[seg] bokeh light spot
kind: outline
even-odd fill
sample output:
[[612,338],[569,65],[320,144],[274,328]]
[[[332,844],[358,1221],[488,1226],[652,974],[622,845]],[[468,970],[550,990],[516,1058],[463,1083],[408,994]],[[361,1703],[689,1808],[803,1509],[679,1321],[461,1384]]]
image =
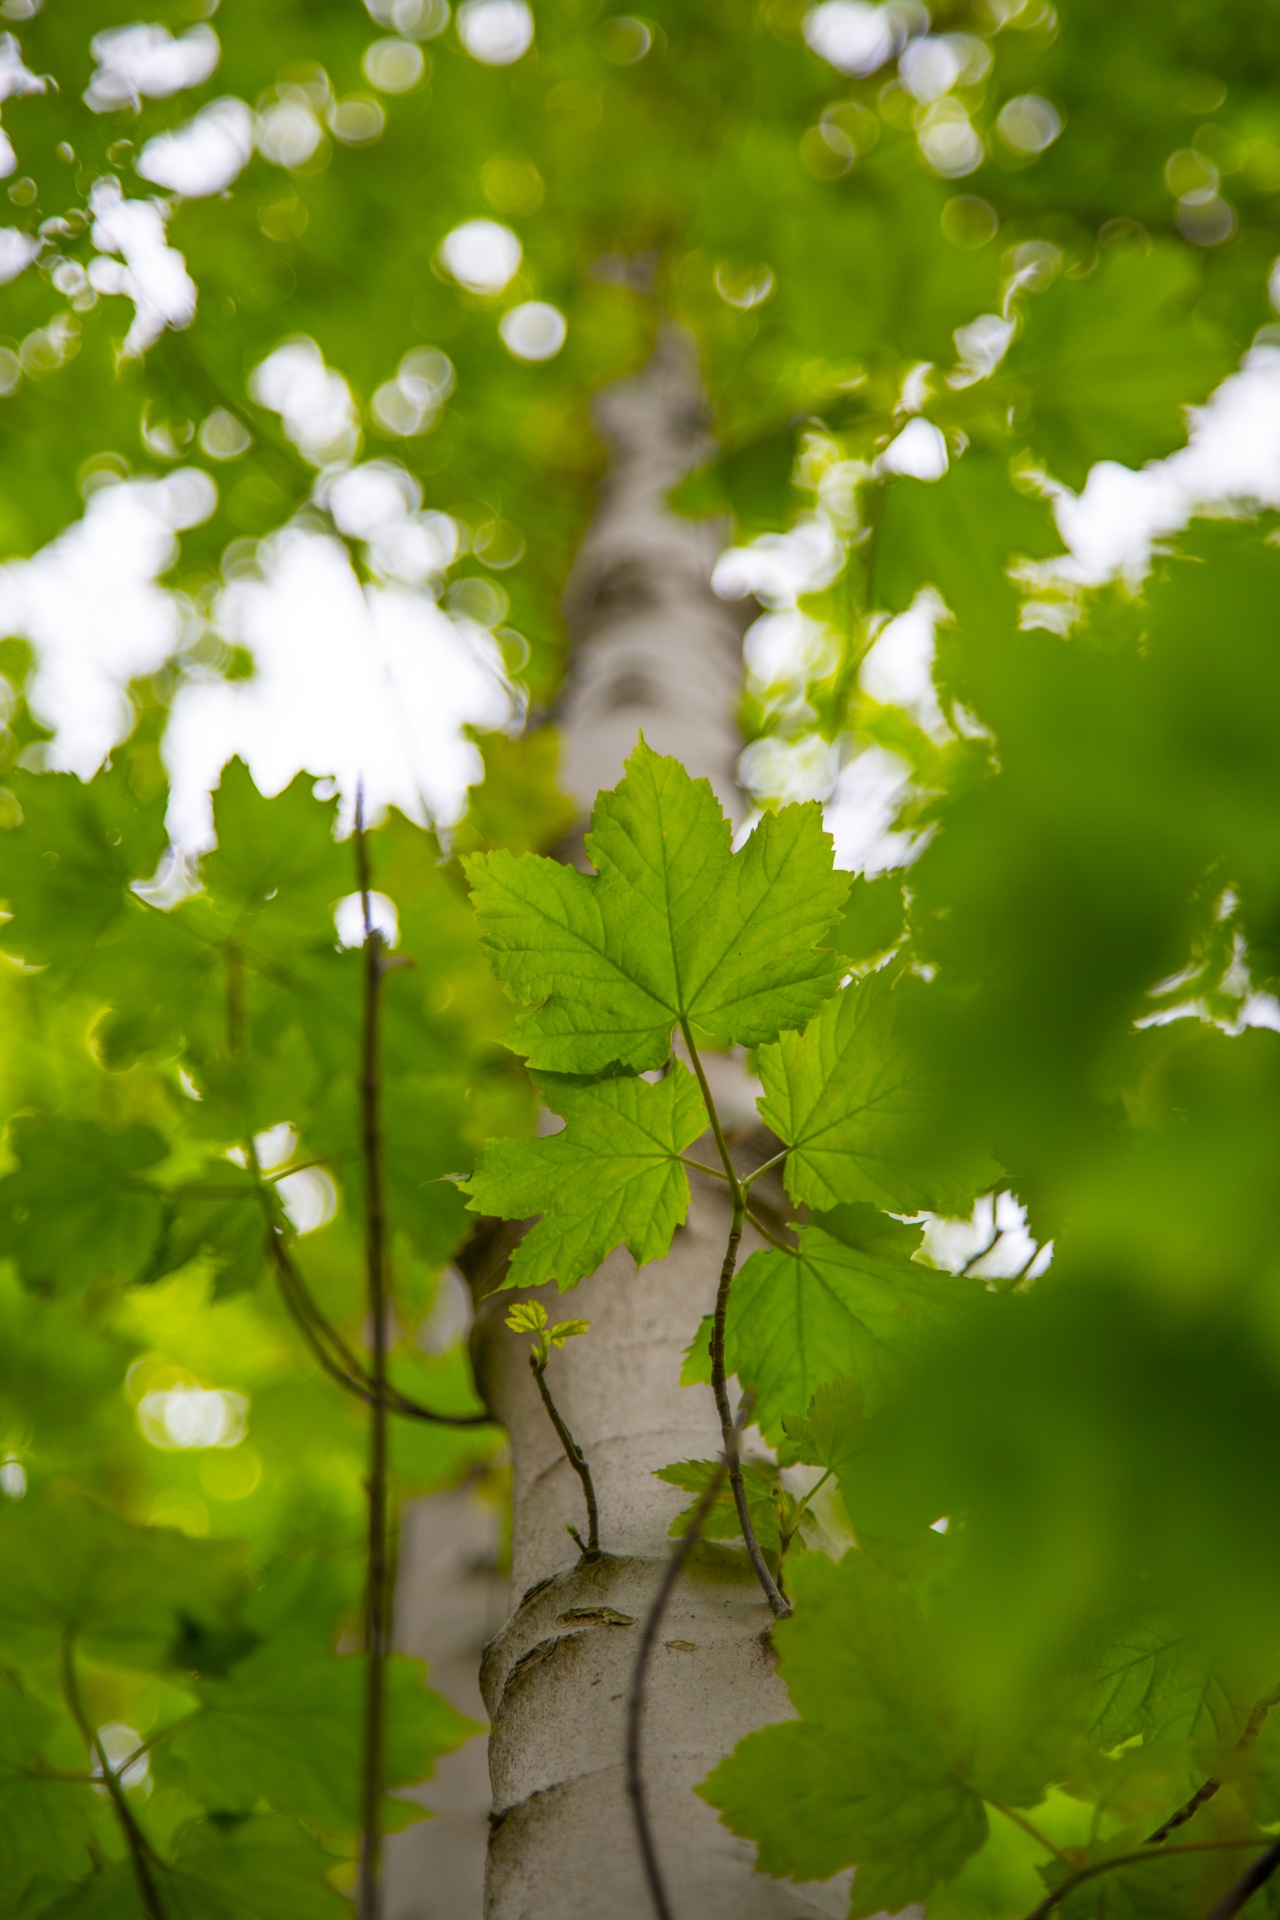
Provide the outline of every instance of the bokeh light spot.
[[528,51],[534,36],[534,19],[526,0],[467,0],[457,14],[458,33],[466,50],[475,60],[487,65],[502,66],[514,63]]
[[510,228],[489,219],[474,219],[461,224],[446,235],[440,246],[440,260],[447,272],[461,285],[471,292],[490,295],[500,293],[519,270],[522,258],[521,242]]
[[542,362],[555,357],[563,347],[567,334],[567,322],[560,310],[549,303],[530,300],[511,309],[501,319],[499,330],[503,343],[514,357],[527,362]]
[[1063,122],[1060,112],[1050,101],[1037,94],[1026,94],[1010,99],[1001,109],[996,122],[997,132],[1006,145],[1019,154],[1034,156],[1048,148],[1062,134]]
[[362,62],[362,71],[370,84],[383,93],[398,94],[410,91],[423,77],[427,61],[419,44],[402,38],[389,38],[374,42],[366,49]]

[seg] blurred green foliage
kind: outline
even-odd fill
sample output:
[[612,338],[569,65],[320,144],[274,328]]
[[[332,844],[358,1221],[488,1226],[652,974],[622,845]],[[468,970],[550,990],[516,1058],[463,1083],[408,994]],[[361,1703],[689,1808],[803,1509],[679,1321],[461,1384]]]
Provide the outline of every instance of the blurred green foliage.
[[[571,814],[554,789],[554,741],[497,736],[451,848],[394,814],[369,837],[375,881],[416,964],[387,974],[387,1167],[400,1337],[397,1382],[438,1407],[472,1408],[464,1357],[424,1353],[418,1332],[468,1222],[454,1174],[488,1207],[543,1213],[541,1272],[575,1280],[607,1244],[651,1254],[680,1214],[679,1074],[651,1089],[618,1075],[665,1059],[673,1022],[755,1047],[792,1202],[730,1296],[728,1352],[777,1456],[752,1461],[749,1494],[760,1537],[789,1579],[795,1618],[778,1630],[798,1720],[751,1736],[705,1787],[764,1868],[806,1879],[856,1866],[853,1913],[927,1898],[931,1920],[1017,1920],[1053,1893],[1068,1920],[1201,1916],[1273,1835],[1280,1376],[1280,563],[1272,524],[1242,500],[1175,526],[1147,565],[1072,567],[1055,525],[1093,464],[1142,466],[1182,444],[1189,408],[1253,350],[1274,355],[1267,276],[1280,249],[1280,27],[1272,8],[949,0],[885,15],[899,43],[869,74],[822,59],[805,0],[657,0],[642,19],[538,0],[531,46],[507,64],[485,64],[442,4],[228,0],[215,12],[221,62],[196,86],[96,113],[90,38],[130,23],[124,4],[10,1],[3,15],[40,92],[10,89],[9,228],[31,238],[34,260],[0,294],[0,551],[22,557],[56,537],[102,479],[199,465],[217,484],[166,578],[190,614],[178,655],[132,702],[134,728],[91,782],[41,770],[43,729],[20,700],[33,657],[5,647],[16,703],[2,745],[0,1183],[0,1912],[72,1918],[140,1913],[137,1881],[84,1728],[124,1729],[111,1761],[171,1917],[335,1912],[354,1831],[355,1662],[334,1650],[357,1617],[364,1422],[315,1368],[270,1286],[267,1227],[293,1241],[309,1287],[349,1343],[363,1314],[357,1131],[360,958],[338,942],[334,903],[356,890],[333,805],[302,779],[267,800],[227,768],[214,803],[217,846],[196,872],[165,874],[167,793],[158,744],[173,693],[193,678],[252,666],[209,636],[218,588],[263,537],[297,519],[344,539],[316,482],[328,454],[287,431],[251,383],[283,341],[313,339],[353,409],[342,458],[398,462],[463,532],[453,585],[491,578],[508,597],[502,656],[539,707],[553,699],[562,660],[561,595],[601,466],[593,393],[645,359],[662,315],[698,339],[718,451],[678,491],[687,512],[730,515],[736,539],[817,531],[829,558],[772,610],[804,616],[805,645],[777,657],[749,644],[742,718],[765,827],[734,857],[710,799],[680,783],[605,803],[596,880],[517,858],[548,850]],[[141,354],[121,354],[135,304],[107,284],[93,223],[114,178],[132,203],[145,143],[231,96],[256,114],[257,146],[224,190],[162,206],[199,298]],[[894,824],[906,870],[840,884],[810,814],[777,811],[875,750],[902,772]],[[489,977],[452,851],[477,856],[487,944],[504,982],[528,1004],[516,1050],[563,1085],[564,1141],[531,1142],[533,1095],[506,1051],[511,1019]],[[653,955],[653,901],[625,862],[655,849],[665,806],[688,843],[672,939],[700,964],[692,992]],[[387,1781],[417,1781],[466,1728],[398,1665]],[[398,1496],[486,1470],[485,1433],[396,1426]],[[671,1106],[612,1176],[640,1184],[632,1215],[581,1158],[573,1114]],[[897,701],[865,666],[888,617],[924,607],[933,622],[932,695]],[[467,291],[442,263],[441,244],[460,223],[490,218],[518,237],[522,258],[500,290]],[[1009,1256],[994,1204],[990,1245],[944,1259],[939,1215],[1017,1196],[1031,1231]],[[410,429],[381,393],[406,354],[432,348],[456,383]],[[567,326],[563,350],[523,361],[503,342],[506,315],[537,299]],[[577,937],[600,921],[591,1006],[577,1003],[549,932],[562,908]],[[185,35],[210,11],[159,3],[147,18]],[[933,463],[884,457],[906,427]],[[1194,1816],[1146,1843],[1209,1780]],[[349,540],[353,565],[377,578],[376,553]],[[695,1493],[706,1463],[667,1471]]]

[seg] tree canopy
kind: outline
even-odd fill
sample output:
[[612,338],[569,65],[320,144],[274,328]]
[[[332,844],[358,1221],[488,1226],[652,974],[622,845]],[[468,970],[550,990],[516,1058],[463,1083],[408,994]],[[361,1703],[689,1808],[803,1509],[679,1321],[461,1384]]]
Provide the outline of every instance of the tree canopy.
[[[759,1440],[726,1490],[712,1462],[671,1463],[712,1538],[747,1536],[778,1602],[777,1648],[798,1718],[750,1736],[701,1789],[770,1872],[817,1880],[853,1865],[855,1916],[927,1899],[931,1920],[1205,1914],[1276,1841],[1280,1395],[1275,1235],[1280,1064],[1280,658],[1275,647],[1280,210],[1280,23],[1267,7],[1029,0],[660,0],[633,17],[588,0],[200,0],[151,8],[4,0],[0,261],[0,606],[8,719],[0,743],[0,1112],[0,1912],[62,1920],[210,1920],[341,1911],[362,1830],[410,1817],[405,1790],[472,1730],[402,1657],[382,1657],[386,1731],[373,1772],[360,1736],[367,1418],[386,1419],[390,1499],[475,1476],[502,1500],[497,1451],[449,1313],[450,1265],[479,1213],[528,1220],[511,1283],[573,1285],[617,1245],[658,1258],[684,1214],[689,1148],[713,1115],[701,1052],[749,1051],[782,1197],[685,1372],[750,1391]],[[760,603],[745,643],[742,776],[759,818],[738,848],[709,788],[643,744],[594,815],[585,874],[545,857],[571,821],[544,718],[564,669],[563,592],[604,462],[590,404],[674,323],[698,343],[714,442],[673,503],[729,525],[716,588]],[[207,717],[264,702],[282,580],[368,619],[411,731],[452,645],[491,689],[451,789],[355,793],[359,758],[333,734],[282,749],[261,715],[247,755],[214,767],[211,827],[171,808]],[[117,550],[145,520],[153,630],[111,627]],[[391,1287],[384,1354],[366,1350],[371,1269]],[[725,1150],[739,1231],[755,1188]],[[284,693],[339,661],[301,649]],[[539,1100],[566,1125],[535,1137]]]

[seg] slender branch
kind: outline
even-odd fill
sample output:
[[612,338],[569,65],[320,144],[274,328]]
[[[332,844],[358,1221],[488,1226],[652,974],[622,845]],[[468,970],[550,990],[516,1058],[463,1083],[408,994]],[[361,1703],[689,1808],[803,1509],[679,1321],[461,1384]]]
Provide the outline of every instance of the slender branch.
[[305,993],[312,991],[306,982],[241,940],[238,935],[231,938],[205,933],[177,914],[173,909],[164,907],[132,889],[129,896],[147,911],[163,916],[169,924],[178,928],[183,934],[216,952],[224,954],[233,946],[243,959],[251,962],[255,971],[296,992]]
[[558,1410],[545,1379],[546,1360],[540,1361],[536,1347],[529,1355],[530,1367],[547,1413],[558,1436],[567,1459],[582,1484],[588,1515],[588,1540],[585,1548],[576,1529],[570,1526],[569,1531],[577,1543],[583,1560],[596,1560],[600,1557],[598,1505],[591,1471],[585,1456]]
[[1257,1860],[1252,1864],[1234,1885],[1213,1908],[1207,1920],[1233,1920],[1251,1898],[1280,1868],[1280,1843],[1275,1843]]
[[388,1575],[388,1314],[380,1100],[381,935],[372,923],[369,868],[361,786],[356,799],[355,850],[364,929],[364,981],[360,1089],[362,1138],[365,1186],[367,1295],[371,1332],[371,1386],[366,1613],[366,1677],[362,1771],[362,1838],[358,1908],[361,1920],[378,1920],[380,1909],[381,1831],[386,1705],[386,1663],[390,1648],[391,1596]]
[[1037,1258],[1044,1249],[1037,1243],[1020,1269],[993,1290],[1002,1295],[1011,1293],[1028,1275]]
[[972,1254],[957,1271],[957,1277],[964,1277],[970,1274],[977,1264],[994,1250],[1001,1236],[1003,1229],[996,1224],[987,1243]]
[[243,988],[243,960],[239,947],[232,941],[228,941],[223,949],[226,963],[226,1018],[228,1051],[235,1056],[241,1051],[243,1041],[244,1019]]
[[[1251,1839],[1184,1842],[1164,1847],[1157,1854],[1148,1848],[1090,1864],[1071,1873],[1027,1916],[1027,1920],[1046,1920],[1079,1885],[1102,1874],[1127,1866],[1153,1863],[1168,1856],[1217,1851],[1239,1850],[1265,1846],[1269,1836]],[[1220,1903],[1206,1920],[1226,1920],[1239,1911],[1243,1901],[1234,1907]],[[1278,1856],[1264,1877],[1268,1877],[1280,1863],[1280,1844],[1270,1850]],[[1257,1879],[1244,1895],[1245,1900],[1263,1882]],[[1263,1864],[1254,1862],[1255,1869]]]
[[[1147,1837],[1147,1845],[1159,1845],[1173,1832],[1190,1820],[1198,1810],[1219,1792],[1223,1783],[1219,1778],[1211,1776],[1195,1791],[1191,1797],[1154,1832]],[[1280,1702],[1280,1686],[1255,1704],[1237,1744],[1237,1752],[1246,1751],[1256,1739],[1271,1708]]]
[[[207,1709],[202,1706],[171,1721],[143,1740],[119,1766],[118,1771],[123,1776],[137,1763],[173,1735],[205,1715]],[[72,1779],[79,1776],[65,1776]]]
[[1165,1820],[1162,1825],[1147,1837],[1145,1844],[1149,1846],[1160,1846],[1169,1835],[1190,1821],[1203,1805],[1216,1796],[1223,1783],[1219,1778],[1211,1776],[1200,1785],[1187,1801]]
[[264,1180],[269,1184],[275,1184],[297,1173],[341,1165],[358,1157],[358,1149],[350,1148],[327,1154],[321,1154],[304,1161],[290,1163],[263,1175]]
[[[721,1457],[696,1505],[685,1532],[674,1545],[643,1625],[628,1697],[626,1721],[626,1772],[635,1828],[656,1920],[674,1920],[650,1823],[643,1777],[641,1740],[648,1667],[657,1635],[678,1579],[730,1469],[728,1454]],[[736,1452],[737,1426],[732,1429]],[[743,1402],[743,1416],[751,1402]]]
[[1071,1866],[1071,1856],[1038,1828],[1018,1810],[988,1795],[984,1795],[985,1802],[1003,1815],[1063,1864]]
[[[745,1194],[733,1164],[711,1089],[687,1020],[681,1020],[681,1029],[703,1097],[711,1129],[732,1195],[733,1209],[730,1233],[717,1293],[711,1345],[712,1385],[721,1425],[722,1439],[741,1530],[754,1568],[775,1618],[787,1618],[792,1610],[768,1568],[758,1542],[750,1515],[741,1469],[736,1430],[729,1403],[725,1367],[724,1344],[728,1295],[736,1264],[747,1207]],[[765,1238],[775,1238],[765,1228]]]
[[744,1205],[740,1199],[735,1205],[717,1293],[711,1342],[712,1384],[721,1425],[725,1456],[740,1526],[753,1567],[772,1612],[779,1619],[788,1617],[793,1610],[768,1569],[750,1515],[741,1466],[738,1434],[729,1403],[725,1364],[725,1332],[728,1298],[743,1229]]
[[69,1631],[62,1640],[62,1675],[64,1698],[82,1736],[93,1753],[125,1839],[143,1908],[149,1920],[167,1920],[153,1872],[153,1858],[149,1844],[136,1819],[116,1770],[112,1767],[98,1732],[89,1719],[80,1691],[75,1666],[73,1636]]
[[[276,1272],[281,1297],[318,1363],[331,1379],[368,1405],[373,1405],[376,1397],[372,1379],[339,1333],[324,1316],[289,1254],[278,1223],[268,1218],[268,1246]],[[388,1383],[385,1394],[390,1412],[425,1423],[466,1428],[492,1424],[491,1414],[449,1414],[429,1409]]]

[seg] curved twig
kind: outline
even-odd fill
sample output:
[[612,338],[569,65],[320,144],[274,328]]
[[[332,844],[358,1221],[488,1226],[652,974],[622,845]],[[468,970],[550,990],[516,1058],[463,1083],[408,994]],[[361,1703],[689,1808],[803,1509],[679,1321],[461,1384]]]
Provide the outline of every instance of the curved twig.
[[[1147,1837],[1146,1845],[1160,1845],[1168,1836],[1190,1820],[1198,1810],[1219,1792],[1223,1783],[1219,1777],[1211,1776],[1203,1782],[1193,1795],[1154,1832]],[[1271,1708],[1280,1702],[1280,1686],[1255,1704],[1237,1744],[1237,1752],[1246,1751],[1256,1739]]]
[[577,1543],[584,1560],[597,1560],[600,1554],[598,1505],[591,1470],[584,1454],[557,1408],[545,1378],[545,1361],[540,1363],[536,1347],[529,1355],[530,1367],[548,1415],[561,1443],[564,1453],[582,1485],[588,1515],[588,1540],[584,1547],[576,1529],[571,1526],[568,1530]]
[[365,1197],[367,1305],[371,1328],[371,1384],[365,1631],[365,1691],[361,1787],[361,1841],[358,1883],[359,1920],[378,1920],[381,1906],[382,1824],[387,1661],[391,1648],[392,1596],[389,1572],[388,1379],[389,1314],[384,1203],[380,1073],[382,940],[371,918],[371,883],[361,784],[356,795],[355,852],[364,931],[364,984],[361,1038],[360,1106]]
[[[319,1365],[339,1385],[370,1406],[376,1398],[372,1379],[339,1333],[323,1315],[289,1254],[278,1225],[270,1220],[268,1230],[268,1243],[283,1300]],[[422,1422],[455,1427],[475,1427],[494,1424],[490,1413],[448,1414],[427,1408],[388,1382],[386,1389],[386,1404],[392,1413]]]
[[129,1804],[119,1774],[109,1760],[99,1734],[90,1720],[80,1693],[75,1666],[73,1637],[69,1631],[63,1638],[62,1655],[63,1692],[69,1710],[82,1736],[99,1764],[102,1780],[124,1835],[136,1883],[148,1920],[167,1920],[154,1875],[152,1849]]
[[741,1467],[738,1430],[732,1415],[728,1395],[725,1362],[725,1332],[728,1296],[742,1234],[744,1208],[736,1203],[717,1293],[711,1342],[712,1384],[721,1425],[727,1469],[741,1529],[754,1570],[775,1618],[789,1618],[792,1608],[767,1566],[751,1519]]
[[[649,1660],[675,1585],[730,1470],[728,1456],[722,1456],[695,1506],[687,1528],[674,1545],[642,1628],[629,1692],[626,1719],[626,1762],[627,1788],[650,1897],[657,1920],[674,1920],[649,1818],[642,1768],[641,1738]],[[743,1404],[742,1415],[747,1411],[749,1400]]]
[[[1070,1874],[1027,1916],[1027,1920],[1046,1920],[1077,1887],[1090,1879],[1125,1866],[1154,1862],[1170,1856],[1215,1851],[1238,1850],[1266,1845],[1268,1836],[1251,1839],[1175,1843],[1154,1853],[1148,1845],[1142,1850],[1087,1865]],[[1242,1901],[1236,1906],[1227,1906],[1220,1902],[1207,1920],[1227,1920],[1239,1910]],[[1264,1879],[1280,1864],[1280,1844],[1273,1851],[1278,1857]],[[1249,1889],[1250,1893],[1263,1883],[1259,1879]]]
[[[707,1077],[687,1021],[681,1021],[681,1029],[700,1088],[715,1144],[728,1182],[733,1203],[731,1227],[717,1292],[711,1342],[712,1386],[721,1425],[723,1445],[741,1531],[755,1572],[775,1618],[787,1618],[793,1610],[770,1572],[758,1542],[748,1506],[739,1457],[738,1432],[729,1403],[725,1359],[725,1330],[728,1296],[734,1274],[747,1208],[746,1196],[733,1163]],[[759,1228],[769,1240],[773,1238],[766,1228]]]

